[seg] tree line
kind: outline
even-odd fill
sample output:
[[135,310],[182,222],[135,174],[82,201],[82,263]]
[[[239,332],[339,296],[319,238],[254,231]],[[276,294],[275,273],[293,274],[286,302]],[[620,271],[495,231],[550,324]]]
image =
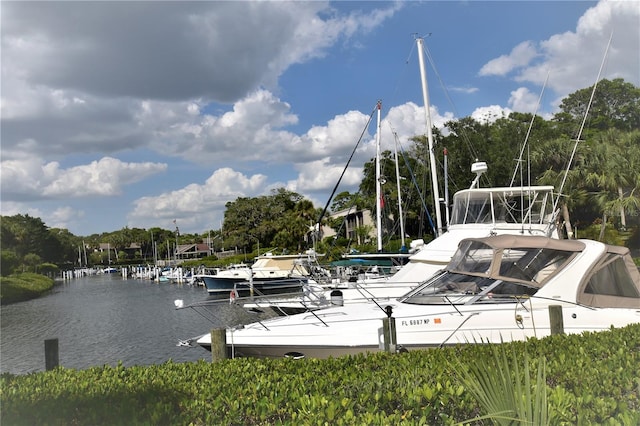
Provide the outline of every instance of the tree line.
[[[468,117],[446,123],[443,129],[434,129],[434,147],[441,177],[445,147],[447,152],[448,188],[450,193],[469,187],[474,176],[470,172],[471,163],[485,160],[490,167],[483,177],[483,186],[538,185],[554,185],[558,191],[563,181],[562,200],[580,237],[592,238],[637,248],[640,242],[640,88],[621,79],[599,81],[586,121],[585,114],[594,87],[578,90],[561,101],[559,112],[549,119],[524,113],[514,113],[481,121]],[[85,262],[91,265],[105,264],[106,252],[97,250],[100,244],[108,243],[118,260],[149,260],[161,253],[170,253],[175,244],[208,243],[216,251],[232,248],[253,251],[258,247],[298,253],[310,248],[337,256],[351,246],[366,251],[375,250],[375,245],[368,237],[370,229],[359,230],[363,238],[353,241],[345,233],[342,219],[322,218],[322,222],[336,231],[336,237],[322,238],[315,227],[323,211],[298,193],[281,188],[263,196],[239,198],[226,204],[222,228],[197,234],[180,234],[178,230],[129,228],[82,237],[73,235],[67,229],[49,228],[40,219],[24,215],[1,217],[2,275],[16,270],[33,271],[39,268],[70,268]],[[400,143],[397,166],[401,177],[399,195],[395,177],[395,152],[382,152],[381,167],[386,183],[382,187],[384,203],[382,232],[385,239],[385,252],[399,249],[399,216],[397,212],[398,198],[402,198],[405,233],[412,238],[433,238],[432,207],[428,144],[425,136],[414,136],[405,147]],[[362,181],[357,192],[340,192],[331,200],[330,211],[334,212],[348,208],[368,209],[374,213],[376,207],[375,158],[364,164]],[[518,163],[522,151],[523,161]]]

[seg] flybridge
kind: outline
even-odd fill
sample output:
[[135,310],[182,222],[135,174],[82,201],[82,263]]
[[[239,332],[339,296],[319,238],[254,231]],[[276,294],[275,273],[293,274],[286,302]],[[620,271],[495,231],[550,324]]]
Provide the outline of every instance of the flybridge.
[[476,188],[459,191],[454,195],[450,226],[476,224],[494,224],[495,226],[516,225],[523,227],[534,226],[546,228],[553,227],[557,214],[553,209],[553,186],[533,186],[531,187],[508,187]]

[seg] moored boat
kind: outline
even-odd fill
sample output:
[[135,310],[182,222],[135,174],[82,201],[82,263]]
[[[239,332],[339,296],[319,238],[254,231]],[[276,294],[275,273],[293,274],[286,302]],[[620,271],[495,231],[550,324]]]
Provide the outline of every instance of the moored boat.
[[315,255],[308,254],[300,255],[275,255],[268,253],[257,257],[253,265],[233,265],[229,268],[194,276],[203,282],[209,294],[227,296],[232,292],[242,296],[250,294],[263,294],[288,293],[301,290],[303,285],[309,282],[311,262],[315,261]]
[[[364,302],[330,308],[321,311],[276,318],[227,330],[228,351],[235,356],[268,357],[326,357],[383,350],[383,319],[391,317],[395,323],[396,337],[394,345],[397,350],[411,350],[470,343],[496,343],[545,337],[551,334],[550,306],[559,306],[562,311],[564,333],[596,332],[640,322],[640,273],[634,263],[627,248],[609,245],[590,240],[561,240],[536,236],[499,235],[491,237],[464,239],[457,252],[444,270],[404,296],[386,303]],[[211,349],[210,335],[204,335],[196,341],[200,346]]]
[[[474,186],[460,191],[453,195],[452,213],[449,225],[446,232],[430,242],[421,246],[395,274],[383,277],[359,279],[354,282],[345,281],[320,289],[316,286],[307,288],[300,296],[281,300],[266,298],[246,302],[245,307],[249,309],[271,309],[278,313],[289,314],[311,309],[322,309],[340,303],[352,303],[370,299],[386,300],[399,297],[416,287],[445,267],[457,250],[459,242],[466,238],[479,238],[494,235],[533,235],[559,238],[556,222],[558,211],[554,206],[553,186],[497,187],[479,188]],[[476,165],[472,170],[478,170]]]

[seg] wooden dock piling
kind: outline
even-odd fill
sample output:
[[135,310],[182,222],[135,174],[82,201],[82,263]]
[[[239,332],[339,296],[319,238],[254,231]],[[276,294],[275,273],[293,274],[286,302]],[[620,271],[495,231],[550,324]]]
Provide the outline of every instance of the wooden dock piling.
[[397,342],[396,327],[395,318],[392,317],[392,306],[386,306],[384,310],[388,317],[383,318],[383,327],[382,327],[384,346],[384,351],[390,353],[396,353],[397,349]]
[[390,353],[395,353],[397,344],[396,331],[396,327],[395,318],[391,317],[386,317],[388,318],[383,318],[383,325],[384,347],[384,351]]
[[222,328],[223,329],[212,329],[210,333],[211,333],[211,346],[212,362],[216,362],[218,361],[227,359],[226,334],[226,329]]
[[45,367],[47,371],[51,370],[59,366],[59,351],[58,338],[54,339],[49,339],[45,340]]
[[563,315],[562,310],[562,306],[558,305],[550,305],[549,308],[550,327],[550,331],[552,335],[557,334],[564,334]]

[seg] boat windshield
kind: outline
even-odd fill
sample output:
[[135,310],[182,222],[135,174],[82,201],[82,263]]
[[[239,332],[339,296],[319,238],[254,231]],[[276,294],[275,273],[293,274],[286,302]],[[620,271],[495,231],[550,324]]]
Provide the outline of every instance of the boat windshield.
[[469,191],[462,191],[454,197],[450,225],[463,224],[512,223],[523,223],[542,224],[552,211],[551,200],[547,193],[535,191],[516,191],[512,190],[496,191],[467,190]]
[[520,299],[533,295],[538,289],[519,282],[512,282],[489,277],[474,276],[451,272],[447,272],[434,279],[430,284],[411,293],[402,301],[403,303],[424,305],[443,304],[456,304],[460,305],[467,304],[506,303],[515,303]]
[[449,264],[446,271],[407,295],[403,302],[415,304],[453,304],[488,303],[503,303],[509,301],[515,301],[520,297],[529,297],[545,284],[548,278],[565,265],[573,256],[575,252],[541,247],[494,248],[482,241],[470,239],[462,242]]
[[506,248],[497,250],[478,240],[464,240],[447,267],[448,270],[465,273],[490,275],[504,278],[530,282],[539,287],[543,281],[561,267],[573,256],[574,252],[543,247],[526,247]]

